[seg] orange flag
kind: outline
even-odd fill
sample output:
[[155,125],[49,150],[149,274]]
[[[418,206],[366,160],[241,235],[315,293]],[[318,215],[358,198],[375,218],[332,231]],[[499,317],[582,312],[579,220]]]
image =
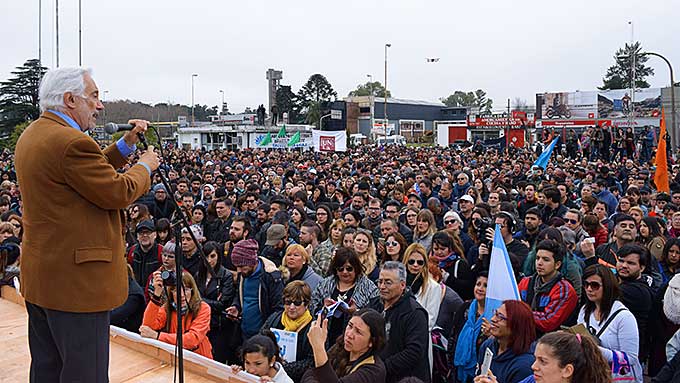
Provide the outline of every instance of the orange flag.
[[667,166],[666,133],[665,114],[662,107],[662,113],[660,125],[660,131],[655,161],[654,161],[656,168],[654,175],[654,181],[657,190],[661,192],[670,193],[668,168]]

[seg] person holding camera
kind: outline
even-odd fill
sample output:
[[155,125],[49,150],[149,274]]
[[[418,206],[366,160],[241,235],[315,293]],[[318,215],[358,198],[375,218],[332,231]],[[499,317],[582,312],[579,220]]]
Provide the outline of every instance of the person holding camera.
[[[495,217],[494,224],[500,225],[500,232],[503,239],[516,275],[519,274],[521,266],[529,252],[529,248],[523,243],[513,237],[514,230],[516,226],[516,222],[514,216],[510,213],[501,210]],[[490,266],[490,254],[492,249],[495,230],[491,223],[486,222],[480,223],[474,225],[484,231],[485,239],[479,246],[479,253],[474,268],[477,272],[482,271],[488,271]]]
[[[139,330],[142,337],[156,339],[169,344],[175,345],[177,340],[177,295],[178,281],[182,290],[180,309],[183,319],[183,345],[185,349],[206,357],[212,359],[212,347],[207,335],[210,329],[211,313],[210,305],[202,301],[196,282],[189,272],[183,271],[181,281],[177,280],[174,272],[165,273],[163,278],[160,271],[155,271],[153,275],[154,293],[144,313],[142,325]],[[162,302],[155,298],[163,295],[164,291],[169,300]]]

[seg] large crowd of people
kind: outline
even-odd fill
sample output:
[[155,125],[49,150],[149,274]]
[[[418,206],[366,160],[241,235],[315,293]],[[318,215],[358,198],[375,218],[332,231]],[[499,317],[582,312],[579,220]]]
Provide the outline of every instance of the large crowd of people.
[[[358,147],[343,153],[254,149],[205,151],[167,148],[159,169],[168,176],[169,190],[154,172],[148,192],[125,210],[128,275],[128,301],[111,313],[111,324],[172,345],[177,341],[176,310],[184,314],[182,341],[186,349],[270,381],[279,382],[555,382],[608,382],[612,380],[670,382],[680,378],[680,276],[680,168],[670,163],[670,193],[660,192],[653,180],[652,149],[626,146],[627,135],[599,128],[575,139],[570,131],[545,169],[531,165],[539,154],[529,149],[403,147]],[[1,283],[12,284],[21,267],[22,201],[11,152],[3,152],[0,191]],[[486,287],[494,282],[488,274],[496,226],[500,229],[522,300],[507,300],[490,317],[485,316]],[[295,360],[282,359],[272,329],[298,333]],[[615,152],[600,144],[603,132],[618,142]],[[494,352],[488,373],[479,372],[487,350]],[[192,226],[174,234],[181,214]],[[184,270],[180,277],[173,274],[179,252]],[[175,303],[178,288],[183,292],[181,306]],[[173,198],[182,211],[173,211]]]

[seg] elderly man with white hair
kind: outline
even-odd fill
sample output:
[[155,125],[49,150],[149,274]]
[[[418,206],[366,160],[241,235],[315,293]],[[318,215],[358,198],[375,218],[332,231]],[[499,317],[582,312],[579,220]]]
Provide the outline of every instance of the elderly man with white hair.
[[89,70],[78,68],[59,68],[46,72],[38,90],[42,115],[27,127],[17,142],[15,156],[17,176],[22,188],[24,228],[21,267],[21,291],[26,301],[31,359],[30,382],[108,382],[110,310],[124,303],[128,294],[127,270],[124,257],[125,245],[122,233],[125,221],[122,210],[146,193],[150,187],[150,174],[159,166],[159,160],[152,147],[140,156],[140,160],[123,174],[117,171],[125,166],[139,139],[137,134],[147,130],[147,121],[129,120],[136,127],[117,142],[102,150],[85,132],[94,127],[99,113],[104,107],[99,98],[99,91]]

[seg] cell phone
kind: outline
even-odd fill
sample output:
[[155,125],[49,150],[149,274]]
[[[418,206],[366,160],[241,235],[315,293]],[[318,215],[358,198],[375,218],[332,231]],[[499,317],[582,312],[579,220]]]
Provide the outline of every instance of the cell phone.
[[326,318],[329,312],[328,308],[324,306],[321,312],[321,321],[323,322]]
[[491,362],[494,355],[494,354],[488,347],[485,352],[484,360],[481,368],[480,375],[484,376],[487,375],[488,371],[489,371]]

